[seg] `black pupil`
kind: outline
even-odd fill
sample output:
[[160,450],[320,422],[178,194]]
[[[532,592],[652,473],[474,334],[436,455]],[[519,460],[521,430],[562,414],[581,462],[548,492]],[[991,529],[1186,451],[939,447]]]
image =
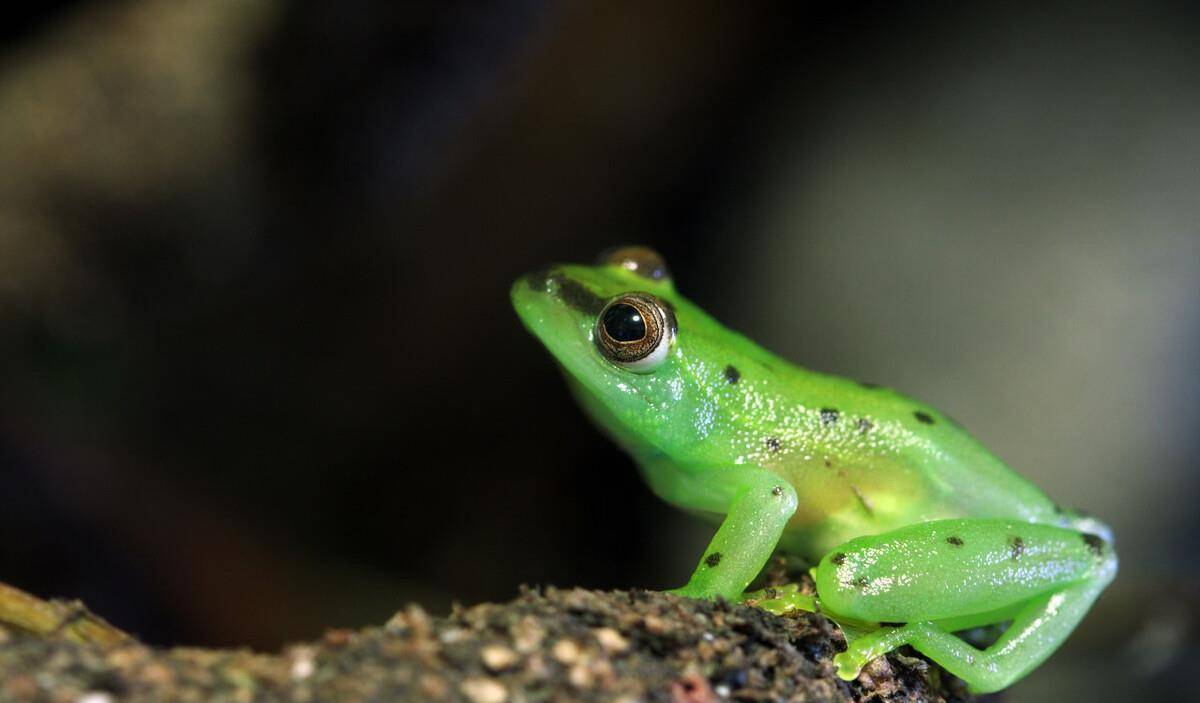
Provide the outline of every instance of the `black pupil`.
[[604,312],[603,319],[604,330],[611,338],[619,342],[634,342],[643,339],[646,334],[646,326],[640,312],[632,306],[624,303],[618,303],[611,306]]

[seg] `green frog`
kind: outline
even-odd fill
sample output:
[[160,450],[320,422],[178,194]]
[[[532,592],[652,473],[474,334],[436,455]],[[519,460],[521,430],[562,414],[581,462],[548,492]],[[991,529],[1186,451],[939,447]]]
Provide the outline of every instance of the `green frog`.
[[[1065,509],[1012,470],[946,414],[890,389],[800,368],[719,323],[677,292],[662,257],[646,247],[628,246],[607,252],[596,265],[555,265],[522,277],[510,291],[519,318],[557,360],[576,399],[595,423],[632,456],[653,493],[679,508],[711,518],[719,527],[678,596],[750,601],[773,612],[818,611],[842,626],[849,647],[835,658],[840,677],[853,679],[867,662],[907,643],[982,693],[1002,689],[1034,669],[1065,640],[1118,571],[1111,530],[1097,519]],[[776,548],[812,563],[815,596],[792,587],[772,592],[745,592]],[[1008,622],[996,642],[982,649],[962,640],[957,631]]]

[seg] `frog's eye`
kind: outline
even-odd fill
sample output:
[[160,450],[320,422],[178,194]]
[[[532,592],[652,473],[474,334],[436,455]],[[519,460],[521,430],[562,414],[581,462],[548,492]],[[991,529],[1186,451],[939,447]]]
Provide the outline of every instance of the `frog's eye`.
[[669,305],[650,295],[642,293],[626,293],[613,298],[602,310],[597,319],[595,337],[598,348],[607,359],[624,368],[641,373],[652,371],[665,361],[676,334],[676,319]]
[[669,280],[670,275],[662,256],[652,249],[642,246],[633,245],[613,248],[607,250],[600,255],[598,263],[602,265],[613,265],[618,266],[634,273],[641,277],[656,281]]

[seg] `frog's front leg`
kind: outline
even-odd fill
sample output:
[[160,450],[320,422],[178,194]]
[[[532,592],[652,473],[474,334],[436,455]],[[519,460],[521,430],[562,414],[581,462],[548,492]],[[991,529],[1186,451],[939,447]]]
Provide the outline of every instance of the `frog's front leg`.
[[723,597],[728,600],[736,600],[761,570],[774,550],[788,521],[797,508],[798,501],[795,489],[777,475],[762,469],[746,467],[730,467],[707,472],[677,487],[690,486],[702,491],[705,495],[692,497],[690,503],[725,512],[725,517],[687,584],[670,592],[683,596],[699,598]]
[[[839,675],[850,680],[870,660],[907,643],[967,682],[976,693],[1002,689],[1037,666],[1064,641],[1116,573],[1117,561],[1111,545],[1095,535],[1052,526],[993,519],[961,519],[921,523],[879,535],[853,539],[822,559],[814,574],[822,610],[836,620],[840,616],[855,620],[881,622],[885,627],[849,642],[847,651],[837,656]],[[956,630],[1009,620],[1013,622],[997,641],[985,650],[976,649],[951,633]]]

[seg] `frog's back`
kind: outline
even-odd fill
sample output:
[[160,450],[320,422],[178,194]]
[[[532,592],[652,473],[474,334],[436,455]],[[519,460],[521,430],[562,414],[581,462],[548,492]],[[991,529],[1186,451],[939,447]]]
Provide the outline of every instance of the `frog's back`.
[[813,559],[852,537],[879,533],[914,523],[952,517],[996,517],[1048,523],[1064,522],[1057,508],[1040,490],[1010,469],[955,421],[931,407],[890,389],[799,368],[756,346],[746,346],[738,357],[739,366],[726,366],[725,427],[707,440],[722,444],[733,463],[754,463],[780,475],[798,491],[800,504],[785,533],[783,546]]

